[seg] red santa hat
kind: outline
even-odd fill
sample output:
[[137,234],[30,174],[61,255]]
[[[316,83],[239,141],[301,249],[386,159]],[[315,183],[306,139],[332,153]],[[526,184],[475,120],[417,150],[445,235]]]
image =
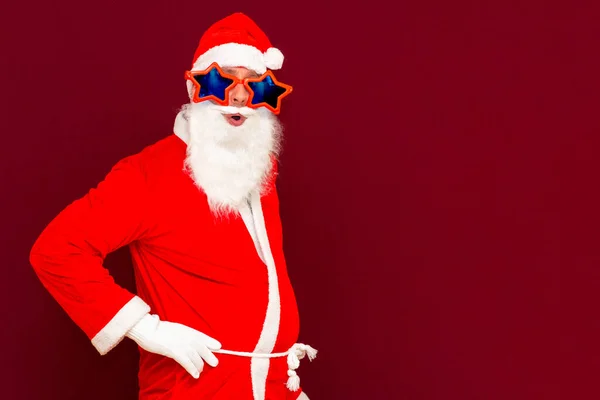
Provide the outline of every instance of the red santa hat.
[[235,13],[216,22],[204,33],[195,52],[192,70],[201,70],[207,68],[211,63],[216,62],[222,67],[244,67],[252,70],[260,74],[264,73],[267,69],[276,70],[281,68],[284,57],[280,50],[272,46],[267,36],[252,19],[242,13]]

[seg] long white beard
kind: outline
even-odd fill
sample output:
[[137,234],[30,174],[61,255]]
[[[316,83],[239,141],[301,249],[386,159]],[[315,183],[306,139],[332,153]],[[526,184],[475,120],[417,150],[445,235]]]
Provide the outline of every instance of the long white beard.
[[[198,187],[206,194],[211,211],[216,215],[221,216],[238,212],[239,208],[251,192],[257,189],[263,194],[272,168],[272,157],[279,156],[282,133],[282,128],[277,117],[265,108],[256,109],[219,106],[211,102],[207,102],[186,104],[183,108],[183,112],[187,116],[190,138],[187,149],[185,165]],[[223,114],[239,113],[247,118],[241,126],[235,127],[229,124],[222,115]]]

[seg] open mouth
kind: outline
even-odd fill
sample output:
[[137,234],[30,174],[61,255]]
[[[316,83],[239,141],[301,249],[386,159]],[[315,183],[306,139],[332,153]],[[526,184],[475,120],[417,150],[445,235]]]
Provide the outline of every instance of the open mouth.
[[228,123],[234,126],[239,126],[243,124],[246,119],[245,117],[239,114],[227,114],[229,115],[224,115]]

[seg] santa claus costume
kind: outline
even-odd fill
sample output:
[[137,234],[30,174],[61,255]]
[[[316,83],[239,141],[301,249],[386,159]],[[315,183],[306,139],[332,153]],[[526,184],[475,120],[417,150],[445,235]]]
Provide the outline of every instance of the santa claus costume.
[[[299,318],[295,296],[289,279],[283,250],[279,203],[276,186],[278,145],[281,131],[277,118],[281,99],[292,89],[282,84],[273,101],[266,101],[266,107],[242,107],[245,123],[238,127],[226,124],[223,109],[232,108],[214,101],[191,101],[177,116],[173,132],[161,140],[118,162],[101,182],[84,196],[69,205],[48,224],[31,250],[30,262],[44,286],[88,337],[100,354],[106,354],[128,336],[140,344],[139,400],[200,400],[204,399],[275,400],[305,398],[295,371],[304,355],[312,360],[317,352],[309,346],[298,344]],[[222,71],[214,68],[245,67],[273,84],[273,76],[265,73],[281,68],[283,56],[251,19],[238,13],[221,20],[210,27],[200,40],[187,81],[191,100],[207,95],[205,83],[192,71]],[[103,265],[106,254],[126,245],[131,251],[138,293],[134,294],[116,284]],[[218,359],[218,366],[201,365],[196,354],[181,350],[186,337],[197,334],[190,342],[202,342]],[[195,373],[190,372],[194,365],[181,362],[188,355],[199,367]],[[150,345],[143,337],[159,337]],[[261,97],[254,88],[254,100]]]

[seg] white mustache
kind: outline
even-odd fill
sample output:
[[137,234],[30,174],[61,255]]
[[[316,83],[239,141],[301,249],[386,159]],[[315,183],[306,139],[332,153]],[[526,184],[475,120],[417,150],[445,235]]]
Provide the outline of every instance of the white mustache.
[[239,114],[245,117],[248,117],[256,114],[257,110],[247,107],[224,106],[216,105],[211,105],[210,108],[218,111],[222,114]]

